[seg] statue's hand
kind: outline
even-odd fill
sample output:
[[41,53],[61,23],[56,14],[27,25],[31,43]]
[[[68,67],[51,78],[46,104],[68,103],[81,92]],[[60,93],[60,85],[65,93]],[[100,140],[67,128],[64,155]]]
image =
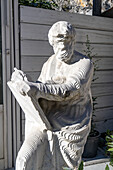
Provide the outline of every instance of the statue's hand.
[[30,88],[27,82],[28,82],[26,75],[20,70],[19,70],[15,68],[14,70],[15,70],[12,74],[11,80],[16,86],[16,87],[22,95],[26,95],[30,89]]
[[11,77],[11,81],[16,83],[16,82],[21,81],[25,80],[23,81],[28,81],[26,75],[25,73],[24,75],[24,72],[20,70],[19,70],[16,68],[14,68],[14,72],[13,72]]
[[20,87],[19,86],[19,91],[22,95],[26,96],[24,95],[27,95],[30,89],[30,86],[26,83],[28,82],[22,81]]

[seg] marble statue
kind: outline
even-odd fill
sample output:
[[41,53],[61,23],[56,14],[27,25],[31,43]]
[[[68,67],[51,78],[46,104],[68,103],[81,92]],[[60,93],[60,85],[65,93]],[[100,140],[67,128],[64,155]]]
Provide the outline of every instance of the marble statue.
[[18,154],[16,161],[16,170],[60,170],[64,167],[69,167],[77,170],[80,163],[85,144],[89,133],[91,124],[92,106],[92,100],[90,87],[93,74],[93,65],[89,58],[78,52],[74,50],[75,46],[76,34],[75,30],[72,25],[65,21],[59,21],[54,24],[49,31],[48,36],[50,45],[53,47],[54,53],[44,64],[40,75],[36,83],[28,81],[27,76],[22,71],[15,68],[15,70],[12,75],[11,79],[8,83],[8,85],[25,114],[25,140]]

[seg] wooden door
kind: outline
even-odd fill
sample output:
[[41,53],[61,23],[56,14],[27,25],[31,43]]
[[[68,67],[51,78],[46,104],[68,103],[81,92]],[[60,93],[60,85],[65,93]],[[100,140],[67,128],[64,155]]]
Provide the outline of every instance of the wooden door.
[[3,150],[4,146],[4,134],[3,136],[4,129],[3,116],[3,106],[4,105],[0,104],[0,170],[3,170],[4,168],[4,148]]

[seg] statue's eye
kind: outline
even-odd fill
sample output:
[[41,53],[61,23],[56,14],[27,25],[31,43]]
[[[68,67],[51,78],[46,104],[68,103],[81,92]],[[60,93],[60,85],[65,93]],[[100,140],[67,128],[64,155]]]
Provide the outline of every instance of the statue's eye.
[[64,38],[64,35],[60,34],[59,33],[58,38]]

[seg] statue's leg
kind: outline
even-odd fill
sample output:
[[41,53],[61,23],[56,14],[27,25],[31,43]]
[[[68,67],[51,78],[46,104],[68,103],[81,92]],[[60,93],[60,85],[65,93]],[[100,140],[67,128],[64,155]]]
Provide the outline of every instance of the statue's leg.
[[[36,170],[40,169],[43,159],[42,160],[44,152],[43,149],[44,151],[44,143],[46,138],[46,134],[35,130],[35,132],[34,132],[26,138],[18,154],[16,161],[16,170],[32,170],[30,169]],[[37,154],[37,150],[39,154],[38,156]]]

